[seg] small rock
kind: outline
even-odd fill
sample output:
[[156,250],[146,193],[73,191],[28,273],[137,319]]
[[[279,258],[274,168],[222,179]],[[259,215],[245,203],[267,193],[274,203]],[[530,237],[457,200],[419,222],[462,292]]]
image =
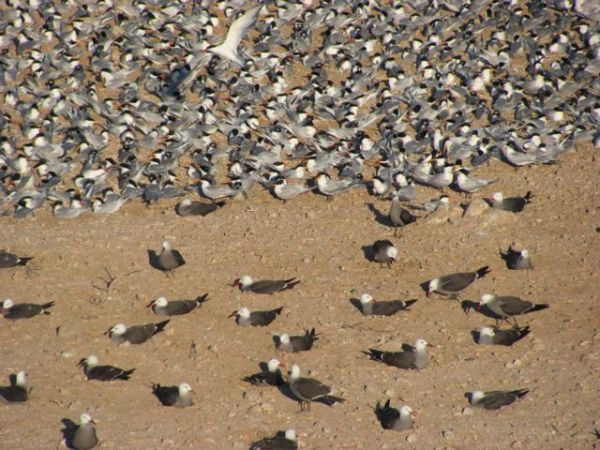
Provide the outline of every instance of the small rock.
[[470,407],[465,407],[462,411],[462,415],[464,416],[468,415],[472,415],[473,413],[473,409]]
[[517,359],[514,360],[505,364],[505,367],[510,369],[518,367],[520,367],[522,364],[521,360]]
[[65,351],[61,353],[61,357],[64,358],[72,358],[74,354],[73,352],[69,351]]
[[406,441],[410,443],[415,443],[417,441],[417,437],[416,434],[409,434],[411,435],[407,436]]
[[212,344],[210,345],[209,345],[207,349],[209,349],[207,350],[213,353],[217,353],[217,349],[216,345]]
[[302,262],[307,264],[311,262],[311,259],[307,257],[308,258],[304,258],[303,260],[304,261]]
[[390,389],[389,389],[384,392],[384,395],[390,398],[394,396],[394,390]]
[[274,409],[273,405],[269,403],[261,403],[261,405],[260,405],[263,411],[268,412],[272,412]]
[[582,346],[586,346],[589,345],[590,342],[587,340],[585,340],[579,343],[581,344],[578,345]]
[[450,439],[454,437],[454,432],[451,430],[444,430],[446,431],[442,431],[442,437],[444,437],[446,439]]
[[489,205],[482,199],[479,198],[472,201],[467,207],[464,212],[463,217],[468,218],[476,218],[481,216],[482,214],[490,209]]

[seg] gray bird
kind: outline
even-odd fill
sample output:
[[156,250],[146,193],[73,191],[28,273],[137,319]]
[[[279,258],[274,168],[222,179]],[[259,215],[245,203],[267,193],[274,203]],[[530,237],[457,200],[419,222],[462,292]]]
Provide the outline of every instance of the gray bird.
[[151,266],[164,272],[166,276],[171,276],[174,274],[174,270],[186,263],[179,251],[172,249],[168,241],[164,241],[162,244],[162,249],[161,253],[157,255],[155,251],[151,250],[148,251]]
[[283,307],[272,310],[250,312],[250,310],[245,307],[231,313],[229,317],[235,317],[236,323],[240,326],[267,326],[277,318],[277,316],[281,314]]
[[166,320],[158,323],[151,323],[128,327],[121,323],[114,326],[107,330],[104,334],[109,336],[113,341],[119,344],[126,342],[133,344],[141,344],[147,341],[156,334],[164,330],[164,329],[170,320]]
[[496,327],[484,326],[474,332],[476,338],[476,342],[481,345],[497,345],[510,346],[526,336],[531,332],[529,326],[521,328],[515,327],[506,330],[502,330]]
[[193,400],[191,395],[192,389],[188,383],[183,383],[178,386],[162,386],[159,384],[153,384],[152,389],[154,394],[164,406],[174,406],[180,408],[188,407],[193,405]]
[[526,301],[514,296],[499,296],[492,294],[482,294],[478,307],[479,312],[484,305],[491,311],[506,320],[510,317],[513,319],[515,326],[519,327],[514,316],[525,314],[545,309],[550,306],[546,304],[535,304],[529,301]]
[[515,250],[512,245],[506,252],[500,252],[502,258],[506,263],[508,269],[515,270],[530,270],[534,268],[530,255],[528,250],[524,249],[519,251]]
[[294,198],[301,194],[312,191],[316,188],[313,187],[307,187],[302,185],[296,184],[288,184],[284,178],[279,178],[275,183],[272,189],[274,195],[285,202]]
[[324,173],[322,173],[317,176],[316,181],[317,187],[320,193],[326,196],[330,199],[335,195],[347,190],[358,185],[362,182],[361,178],[357,179],[345,178],[336,180],[332,180],[330,176]]
[[33,259],[33,257],[20,257],[15,254],[8,252],[4,250],[0,250],[0,269],[5,268],[9,268],[17,266],[25,266],[29,261]]
[[372,360],[381,362],[387,365],[402,369],[415,369],[420,370],[426,367],[428,360],[428,355],[427,348],[432,346],[422,338],[416,341],[415,347],[405,345],[402,347],[408,347],[407,350],[396,352],[381,351],[374,349],[369,349],[369,351],[364,353],[368,355]]
[[533,194],[529,191],[522,197],[513,197],[505,198],[501,192],[495,192],[488,200],[488,202],[492,208],[499,209],[506,211],[517,213],[522,211],[527,204],[531,203],[531,199],[533,198]]
[[482,278],[491,271],[487,265],[474,272],[454,273],[432,279],[422,285],[426,292],[426,296],[429,297],[433,292],[456,299],[459,293],[465,289],[477,279]]
[[254,281],[252,277],[248,275],[244,275],[233,282],[232,286],[237,287],[243,292],[251,292],[259,294],[273,294],[294,288],[300,281],[294,278],[279,280],[264,280]]
[[153,313],[163,316],[168,316],[185,315],[202,306],[208,299],[208,293],[191,300],[179,300],[169,301],[164,297],[160,297],[150,302],[146,307],[151,308]]
[[280,361],[274,358],[269,360],[267,364],[261,363],[262,371],[245,377],[242,380],[244,381],[257,386],[282,386],[284,382],[280,369]]
[[295,430],[293,429],[286,430],[277,432],[274,436],[264,438],[251,444],[250,450],[298,450],[298,445]]
[[417,412],[407,405],[403,405],[399,410],[390,406],[390,401],[389,398],[383,406],[378,402],[375,409],[376,415],[382,427],[387,430],[401,431],[411,429],[414,427],[414,419],[417,415]]
[[472,194],[480,189],[496,182],[498,180],[487,180],[471,178],[467,177],[467,172],[464,168],[456,173],[455,179],[456,179],[455,183],[459,191],[469,194]]
[[394,195],[392,199],[388,216],[391,223],[394,228],[394,235],[396,235],[398,228],[408,225],[416,221],[417,218],[407,210],[401,206],[401,202],[398,196]]
[[529,389],[518,389],[520,390],[506,391],[494,391],[484,392],[479,390],[464,394],[468,399],[471,406],[490,410],[491,409],[497,409],[510,404],[523,397],[529,392]]
[[384,301],[376,301],[370,294],[366,293],[361,295],[360,302],[362,314],[367,315],[378,315],[391,316],[401,311],[404,311],[418,300],[414,299],[405,301],[400,300]]
[[178,204],[177,204],[175,209],[177,214],[182,217],[199,216],[204,217],[216,211],[225,205],[225,202],[205,203],[199,202],[189,199],[185,199]]
[[43,304],[35,304],[27,303],[15,304],[12,299],[7,299],[2,302],[0,309],[0,313],[4,318],[13,320],[30,318],[44,314],[48,315],[51,313],[46,310],[53,306],[56,302],[50,302]]
[[299,402],[302,410],[309,409],[312,402],[317,400],[323,402],[329,406],[335,403],[346,401],[339,397],[331,396],[332,389],[314,378],[301,377],[299,365],[292,365],[288,383],[291,391],[295,395]]
[[87,356],[89,357],[81,359],[77,365],[83,368],[87,380],[96,380],[104,382],[118,380],[128,380],[135,370],[136,369],[124,370],[121,368],[109,365],[98,365],[99,361],[98,357],[94,355]]
[[392,264],[397,258],[398,252],[394,245],[391,241],[387,240],[376,240],[372,246],[372,253],[373,261],[382,264],[380,265],[386,264],[390,269]]
[[6,403],[16,403],[28,401],[29,389],[27,385],[27,375],[25,371],[20,371],[16,374],[11,374],[9,378],[10,384],[9,386],[0,386],[0,400]]
[[80,422],[75,430],[70,443],[72,448],[75,450],[89,450],[97,446],[99,441],[94,426],[95,422],[89,414],[83,413],[80,417]]
[[318,340],[318,336],[316,335],[315,328],[311,330],[305,330],[305,334],[298,336],[291,336],[286,333],[284,333],[278,336],[273,337],[276,349],[283,352],[296,353],[296,352],[307,351],[311,349],[315,341]]

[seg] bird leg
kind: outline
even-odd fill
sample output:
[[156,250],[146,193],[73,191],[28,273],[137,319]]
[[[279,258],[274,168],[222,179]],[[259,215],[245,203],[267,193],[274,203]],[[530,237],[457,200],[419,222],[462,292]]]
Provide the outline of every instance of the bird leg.
[[513,315],[512,318],[514,322],[514,326],[517,328],[519,328],[519,326],[515,317]]

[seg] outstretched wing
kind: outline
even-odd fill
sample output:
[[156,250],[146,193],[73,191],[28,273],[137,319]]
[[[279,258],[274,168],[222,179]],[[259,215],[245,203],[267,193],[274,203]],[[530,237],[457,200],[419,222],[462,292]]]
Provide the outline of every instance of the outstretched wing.
[[262,5],[259,5],[249,10],[237,19],[231,24],[226,36],[226,38],[222,45],[223,47],[227,47],[230,51],[235,53],[242,39],[249,29],[253,26],[259,15]]

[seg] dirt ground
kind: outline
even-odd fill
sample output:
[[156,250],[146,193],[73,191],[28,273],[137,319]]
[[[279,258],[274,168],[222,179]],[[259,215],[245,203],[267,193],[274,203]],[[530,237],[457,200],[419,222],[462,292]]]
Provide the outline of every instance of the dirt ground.
[[[583,147],[562,157],[559,165],[514,169],[496,161],[476,173],[479,178],[496,177],[501,181],[483,191],[481,197],[499,189],[508,196],[533,191],[535,199],[522,213],[493,222],[472,218],[444,224],[420,219],[395,238],[391,230],[375,221],[367,203],[387,212],[387,204],[357,190],[330,201],[312,194],[282,204],[257,187],[247,200],[236,200],[207,218],[180,218],[174,214],[175,200],[147,208],[139,201],[127,205],[117,214],[104,217],[88,214],[71,221],[56,221],[46,207],[27,220],[0,218],[0,247],[35,258],[29,267],[0,271],[0,297],[22,302],[56,302],[51,315],[21,321],[0,323],[0,358],[4,385],[12,371],[27,370],[32,388],[30,401],[23,405],[0,405],[0,448],[58,449],[62,417],[77,420],[85,410],[95,418],[102,449],[242,449],[258,438],[292,426],[297,431],[300,448],[323,449],[473,449],[477,448],[572,449],[600,448],[594,429],[600,428],[600,315],[598,309],[600,273],[600,162],[595,150]],[[457,303],[439,298],[427,299],[418,284],[433,277],[455,271],[472,270],[488,264],[493,272],[470,287],[462,298],[477,300],[482,293],[515,294],[536,302],[548,303],[551,308],[520,318],[520,325],[530,324],[532,333],[513,347],[476,346],[469,331],[492,321],[477,313],[464,314]],[[347,402],[330,407],[316,403],[308,413],[274,388],[255,388],[240,379],[257,371],[259,363],[276,356],[271,335],[282,332],[299,333],[315,326],[321,336],[312,352],[282,356],[287,365],[296,362],[307,373],[333,386]],[[144,307],[149,301],[163,295],[171,299],[191,298],[209,291],[211,300],[193,314],[173,318],[164,333],[139,346],[117,346],[102,333],[119,321],[129,325],[161,320]],[[423,371],[402,371],[370,361],[361,352],[370,347],[392,350],[423,337],[433,344],[430,363]],[[465,392],[476,390],[531,388],[531,392],[517,403],[496,412],[466,410]],[[367,291],[377,299],[419,298],[410,312],[389,318],[362,317],[348,300]],[[407,433],[382,430],[372,407],[390,397],[394,406],[406,403],[419,412],[417,428]],[[245,273],[261,278],[297,277],[303,282],[293,290],[274,296],[247,295],[227,285]],[[129,382],[99,383],[85,380],[76,362],[94,352],[102,363],[137,369]],[[151,392],[151,383],[176,384],[186,381],[194,387],[195,406],[184,410],[162,407]],[[167,238],[188,261],[170,280],[148,264],[147,249],[158,249]],[[238,328],[228,314],[242,306],[263,310],[284,305],[283,315],[267,328]],[[399,249],[399,261],[389,270],[365,260],[362,247],[382,238],[392,239]],[[516,240],[531,251],[535,271],[509,271],[497,253]],[[106,267],[116,278],[107,293],[100,288]],[[437,195],[433,190],[420,189],[422,199]],[[450,193],[453,206],[465,199]]]

